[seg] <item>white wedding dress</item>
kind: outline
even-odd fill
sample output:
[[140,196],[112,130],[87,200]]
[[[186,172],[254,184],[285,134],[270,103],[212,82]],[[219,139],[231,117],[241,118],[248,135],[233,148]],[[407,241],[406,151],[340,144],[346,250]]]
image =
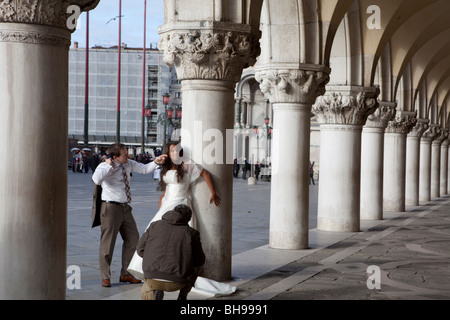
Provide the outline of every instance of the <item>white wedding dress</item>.
[[[147,227],[153,222],[156,221],[161,220],[162,215],[168,211],[173,209],[180,204],[184,204],[192,208],[190,196],[190,185],[196,181],[200,176],[203,169],[200,165],[194,164],[184,164],[185,174],[180,182],[177,181],[177,177],[176,170],[169,170],[163,178],[166,184],[166,189],[165,194],[161,202],[161,207],[150,222]],[[236,287],[209,279],[201,277],[198,277],[191,292],[198,293],[209,297],[216,296],[223,296],[232,294],[236,289]],[[135,277],[142,280],[145,278],[142,270],[142,258],[135,252],[127,270]],[[194,228],[196,227],[196,220],[194,210],[192,213],[192,218],[189,225]]]

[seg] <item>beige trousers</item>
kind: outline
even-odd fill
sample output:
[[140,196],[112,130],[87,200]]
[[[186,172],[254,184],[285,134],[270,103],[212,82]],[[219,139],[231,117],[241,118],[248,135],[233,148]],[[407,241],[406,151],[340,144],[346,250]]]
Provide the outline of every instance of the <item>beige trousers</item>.
[[117,236],[119,231],[123,240],[122,253],[122,262],[121,275],[129,275],[127,269],[130,262],[136,249],[137,244],[139,240],[139,233],[133,216],[132,215],[132,209],[129,205],[123,206],[106,202],[102,202],[100,217],[101,225],[101,233],[99,255],[99,262],[102,279],[110,279],[111,275],[110,267]]
[[144,281],[141,293],[141,300],[154,300],[154,290],[158,290],[170,292],[180,290],[179,295],[186,297],[191,290],[193,286],[174,282],[160,281],[152,279],[146,278]]

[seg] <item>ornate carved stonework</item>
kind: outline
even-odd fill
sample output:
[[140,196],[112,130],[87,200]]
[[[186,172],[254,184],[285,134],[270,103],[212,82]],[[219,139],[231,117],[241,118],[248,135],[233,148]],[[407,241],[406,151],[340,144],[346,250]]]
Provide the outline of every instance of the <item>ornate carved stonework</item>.
[[373,114],[368,117],[364,127],[371,128],[376,128],[387,129],[388,123],[394,119],[396,112],[396,103],[384,102],[386,101],[380,101],[379,106]]
[[428,140],[429,141],[433,141],[440,135],[441,131],[441,129],[439,125],[435,124],[430,124],[428,130],[423,134],[422,139]]
[[189,32],[178,31],[166,32],[161,37],[158,46],[159,49],[164,51],[164,61],[170,66],[175,66],[177,70],[177,75],[179,80],[196,79],[225,80],[225,81],[238,82],[244,68],[254,65],[256,58],[260,53],[259,36],[236,30],[227,32],[218,30],[212,29],[193,30]]
[[[74,11],[68,10],[70,5],[75,5],[79,10],[78,14],[84,11],[88,11],[96,7],[100,0],[67,0],[63,1],[59,0],[0,0],[0,42],[14,42],[60,46],[58,45],[70,46],[70,35],[67,23],[69,19],[74,17]],[[28,28],[17,29],[16,27],[12,28],[7,24],[1,25],[2,22],[26,24],[31,26],[36,25],[55,27],[62,29],[65,32],[53,32],[42,30],[31,30]]]
[[433,141],[433,144],[437,144],[441,145],[445,141],[448,139],[449,133],[448,129],[441,129],[440,127],[440,131],[439,133]]
[[81,11],[89,11],[96,7],[100,0],[0,0],[0,22],[6,22],[25,23],[36,24],[66,28],[67,19],[72,15],[72,12],[67,12],[68,7],[71,5],[75,5],[79,7]]
[[446,140],[444,140],[442,144],[444,144],[442,145],[448,147],[450,143],[450,138],[449,140],[450,135],[449,128],[444,129],[445,133],[443,134],[446,136]]
[[63,45],[69,47],[71,43],[70,40],[65,37],[47,34],[35,32],[31,32],[17,31],[10,32],[0,31],[0,42],[15,42],[36,44],[51,45],[56,45],[54,46]]
[[317,98],[316,102],[313,106],[312,111],[317,116],[318,120],[321,124],[365,125],[367,118],[375,112],[379,105],[377,99],[379,94],[379,90],[374,91],[361,91],[357,94],[343,94],[340,92],[334,92]]
[[390,133],[407,134],[413,129],[417,122],[417,112],[401,111],[397,111],[394,120],[390,121],[387,128],[385,132]]
[[260,90],[269,98],[272,103],[294,103],[313,104],[317,96],[324,94],[326,85],[329,81],[329,77],[330,69],[324,66],[314,65],[305,65],[300,65],[300,69],[292,69],[288,70],[274,69],[260,70],[255,73],[255,78],[260,84]]
[[412,137],[416,137],[420,138],[423,136],[424,132],[428,130],[429,126],[429,119],[424,119],[418,118],[420,119],[417,119],[416,125],[413,127],[408,135],[408,136]]

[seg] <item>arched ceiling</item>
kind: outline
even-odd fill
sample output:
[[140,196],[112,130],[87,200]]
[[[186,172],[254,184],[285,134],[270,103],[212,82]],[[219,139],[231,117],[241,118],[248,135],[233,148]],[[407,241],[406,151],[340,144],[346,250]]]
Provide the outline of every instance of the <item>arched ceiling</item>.
[[[325,57],[330,56],[329,60],[338,66],[334,71],[340,72],[338,82],[367,87],[379,85],[385,90],[393,92],[383,92],[383,97],[387,97],[394,101],[399,100],[398,94],[402,94],[402,104],[397,107],[401,110],[414,110],[415,100],[418,96],[419,89],[423,83],[426,89],[425,104],[419,104],[423,114],[430,114],[426,110],[435,94],[437,98],[436,108],[442,108],[449,96],[448,78],[450,70],[450,62],[448,58],[450,54],[450,0],[355,0],[349,8],[345,2],[347,10],[346,14],[342,19],[339,32],[335,33],[332,46],[325,46]],[[371,13],[368,9],[371,5],[376,5],[380,10],[380,28],[369,28],[366,24]],[[347,81],[342,81],[342,72],[346,73]],[[403,80],[402,93],[398,92],[400,84]],[[359,17],[354,16],[355,10],[359,13]],[[348,64],[345,68],[339,65],[343,63]],[[434,114],[440,113],[440,109],[434,111]],[[446,107],[443,112],[449,112]],[[384,81],[376,84],[375,81]],[[330,83],[334,80],[332,75]]]
[[346,12],[354,0],[264,0],[261,20],[263,36],[261,41],[262,51],[260,58],[261,64],[287,64],[291,65],[308,64],[329,65],[328,59],[334,36]]
[[[447,78],[450,70],[450,64],[448,59],[450,51],[450,10],[449,1],[445,0],[439,0],[431,3],[411,16],[404,24],[400,26],[392,36],[390,41],[392,58],[392,70],[394,85],[394,93],[396,93],[398,88],[400,79],[404,75],[406,68],[411,67],[411,79],[414,92],[414,98],[417,98],[421,84],[424,83],[426,88],[425,104],[419,104],[419,115],[424,116],[430,114],[428,107],[433,96],[437,94],[438,101],[437,108],[441,108],[443,104],[442,90],[447,93],[448,88],[440,88],[446,85],[445,79]],[[441,112],[437,110],[434,114]]]
[[[238,24],[249,24],[253,28],[260,25],[262,33],[261,52],[257,62],[265,68],[279,67],[290,68],[304,64],[309,64],[330,66],[333,53],[337,54],[346,67],[338,71],[345,72],[344,81],[339,81],[353,86],[368,87],[379,85],[383,88],[383,99],[398,100],[397,91],[402,80],[401,92],[403,104],[397,107],[401,110],[410,110],[418,106],[425,111],[432,98],[439,109],[448,104],[450,63],[448,56],[450,52],[450,0],[444,0],[231,0],[198,0],[194,1],[180,0],[165,0],[165,22],[183,21],[186,25],[196,25],[206,20]],[[379,27],[372,28],[369,21],[374,18],[379,20]],[[445,109],[435,110],[434,114],[449,110]],[[339,50],[333,50],[333,46],[342,46]],[[377,8],[378,13],[372,9]]]

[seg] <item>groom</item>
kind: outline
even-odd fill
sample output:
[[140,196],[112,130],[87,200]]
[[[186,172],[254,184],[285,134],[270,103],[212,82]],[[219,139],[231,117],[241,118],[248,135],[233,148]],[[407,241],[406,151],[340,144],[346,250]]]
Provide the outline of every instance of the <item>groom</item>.
[[125,145],[120,143],[115,143],[108,148],[107,152],[110,157],[97,166],[91,178],[95,184],[102,186],[100,219],[101,231],[99,254],[99,263],[103,287],[111,287],[111,283],[110,279],[111,275],[110,267],[117,235],[119,231],[124,241],[122,251],[122,266],[119,282],[139,283],[142,282],[134,277],[126,270],[134,253],[139,239],[139,233],[134,218],[132,214],[130,185],[132,172],[144,174],[149,174],[153,172],[158,165],[164,163],[167,155],[162,155],[158,157],[152,162],[145,165],[129,159],[127,150]]

